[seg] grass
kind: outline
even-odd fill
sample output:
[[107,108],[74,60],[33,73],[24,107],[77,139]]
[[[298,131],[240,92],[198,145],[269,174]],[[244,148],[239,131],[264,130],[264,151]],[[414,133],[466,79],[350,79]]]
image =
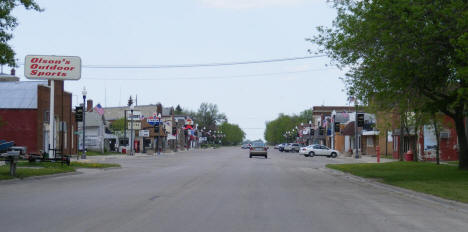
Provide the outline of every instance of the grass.
[[9,165],[0,166],[0,180],[11,179],[16,178],[20,178],[20,179],[33,176],[39,176],[55,174],[62,173],[74,172],[78,168],[101,168],[120,167],[119,164],[93,163],[88,163],[72,162],[70,166],[61,163],[43,162],[36,162],[32,163],[23,161],[19,161],[17,164],[16,174],[15,178],[9,175]]
[[447,161],[448,164],[453,165],[459,165],[459,161]]
[[437,165],[432,163],[416,162],[389,162],[391,163],[371,164],[330,164],[326,167],[335,169],[366,178],[374,178],[383,183],[400,187],[441,197],[447,199],[468,203],[468,171],[459,170],[457,166],[443,165]]
[[[122,155],[121,153],[113,152],[104,152],[104,154],[100,152],[94,151],[87,151],[86,154],[88,156],[101,156],[105,155],[103,156],[108,155]],[[81,154],[82,153],[78,154],[81,155]]]

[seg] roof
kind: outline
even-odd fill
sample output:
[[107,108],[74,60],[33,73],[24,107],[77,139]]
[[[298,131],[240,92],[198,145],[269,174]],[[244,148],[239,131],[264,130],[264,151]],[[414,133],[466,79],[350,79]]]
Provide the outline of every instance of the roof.
[[100,116],[97,112],[93,111],[94,112],[86,112],[85,118],[87,127],[98,126],[104,125],[104,123],[101,114]]
[[332,111],[334,110],[337,112],[354,112],[354,106],[313,106],[312,110],[314,115],[321,114],[331,115]]
[[46,86],[48,85],[47,81],[23,81],[19,82],[0,82],[0,109],[37,109],[38,97],[37,90],[38,92],[38,85],[42,85]]
[[[124,118],[124,110],[129,110],[129,106],[124,106],[120,107],[107,107],[103,108],[104,110],[104,116],[106,120],[110,120],[111,121],[116,120],[122,118]],[[134,111],[140,111],[141,113],[144,117],[148,117],[153,116],[153,114],[157,112],[157,105],[143,105],[139,106],[134,106]]]

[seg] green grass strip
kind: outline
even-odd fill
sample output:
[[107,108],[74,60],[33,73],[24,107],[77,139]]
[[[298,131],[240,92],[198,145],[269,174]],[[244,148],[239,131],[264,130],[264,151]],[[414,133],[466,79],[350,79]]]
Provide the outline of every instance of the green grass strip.
[[19,161],[17,164],[16,177],[11,177],[9,174],[9,165],[0,166],[0,180],[10,179],[17,178],[24,178],[34,176],[39,176],[55,174],[62,173],[74,172],[78,168],[101,168],[120,167],[120,164],[95,163],[88,163],[72,162],[70,166],[61,163],[55,162],[35,162]]
[[416,162],[389,162],[391,163],[369,164],[329,164],[327,167],[363,177],[376,179],[380,182],[437,196],[447,199],[468,203],[468,171],[459,170],[457,166],[443,165],[437,165],[432,163]]

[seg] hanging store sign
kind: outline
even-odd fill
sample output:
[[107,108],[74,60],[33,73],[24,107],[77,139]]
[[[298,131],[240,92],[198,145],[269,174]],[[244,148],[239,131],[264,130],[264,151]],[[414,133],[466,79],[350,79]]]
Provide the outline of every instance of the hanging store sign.
[[28,79],[37,80],[49,79],[52,80],[79,80],[81,77],[81,58],[74,56],[56,56],[34,55],[27,55],[25,58],[24,70],[24,74]]
[[[141,122],[134,121],[133,124],[133,130],[140,130],[141,128]],[[132,129],[132,123],[130,122],[128,122],[127,129]]]

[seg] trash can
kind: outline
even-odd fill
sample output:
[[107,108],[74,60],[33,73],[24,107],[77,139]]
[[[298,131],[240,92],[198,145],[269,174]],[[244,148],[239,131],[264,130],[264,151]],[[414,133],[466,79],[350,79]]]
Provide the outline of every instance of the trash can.
[[122,154],[126,154],[126,148],[124,146],[122,149]]
[[407,150],[409,151],[405,154],[404,159],[405,157],[405,161],[413,161],[413,154],[411,150]]

